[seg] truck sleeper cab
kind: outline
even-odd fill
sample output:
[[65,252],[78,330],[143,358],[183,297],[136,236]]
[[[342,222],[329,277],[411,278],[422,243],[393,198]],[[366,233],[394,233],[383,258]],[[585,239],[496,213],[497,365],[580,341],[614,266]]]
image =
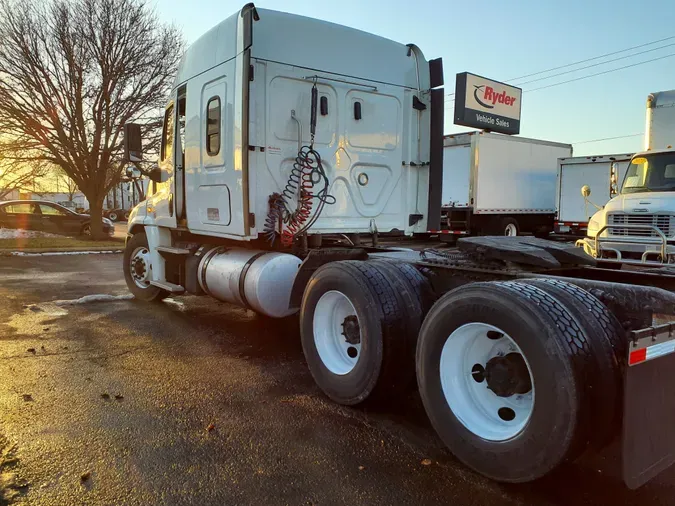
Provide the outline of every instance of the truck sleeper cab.
[[[160,161],[151,175],[157,190],[131,212],[122,269],[129,289],[140,301],[158,301],[171,294],[207,295],[276,318],[299,313],[302,348],[311,373],[323,394],[348,406],[399,395],[415,378],[430,421],[449,449],[470,467],[497,481],[518,482],[535,480],[589,449],[598,450],[619,437],[625,450],[623,476],[630,487],[638,487],[675,461],[675,441],[663,436],[659,445],[647,444],[650,434],[675,423],[675,401],[663,393],[671,384],[675,340],[669,327],[652,329],[652,313],[675,314],[675,280],[662,280],[662,288],[650,287],[648,279],[633,275],[634,284],[619,285],[588,266],[595,262],[572,247],[529,238],[505,237],[506,243],[483,237],[460,239],[458,251],[436,250],[420,242],[420,250],[378,246],[378,232],[416,233],[439,229],[443,176],[443,74],[440,59],[427,62],[417,46],[401,44],[352,29],[304,17],[259,9],[249,4],[196,41],[183,57],[165,113]],[[130,160],[142,157],[139,126],[126,125],[125,142]],[[643,392],[653,390],[661,401],[650,404]],[[372,245],[358,244],[362,234],[371,237]],[[649,336],[630,332],[649,326]]]

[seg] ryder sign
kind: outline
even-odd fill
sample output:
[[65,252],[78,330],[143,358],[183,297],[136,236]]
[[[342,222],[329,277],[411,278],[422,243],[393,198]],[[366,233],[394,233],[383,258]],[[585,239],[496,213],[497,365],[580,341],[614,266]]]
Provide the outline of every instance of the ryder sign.
[[520,122],[522,89],[514,87],[476,75],[465,72],[456,75],[454,124],[478,128],[506,134],[518,134],[520,130]]

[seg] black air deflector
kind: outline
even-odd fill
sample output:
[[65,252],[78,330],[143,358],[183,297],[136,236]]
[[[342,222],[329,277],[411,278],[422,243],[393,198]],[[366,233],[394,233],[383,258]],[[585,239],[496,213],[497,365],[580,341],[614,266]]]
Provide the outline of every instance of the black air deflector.
[[429,179],[428,211],[427,230],[440,230],[443,174],[443,144],[444,122],[444,86],[442,57],[429,61],[429,69],[431,93],[430,144]]
[[428,209],[427,214],[428,218],[427,225],[427,230],[440,230],[441,216],[441,208],[443,177],[443,140],[444,118],[444,88],[438,88],[431,91],[431,110],[430,143],[429,182]]
[[430,79],[430,86],[432,89],[438,87],[443,86],[444,84],[443,70],[442,57],[437,59],[431,60],[429,61]]

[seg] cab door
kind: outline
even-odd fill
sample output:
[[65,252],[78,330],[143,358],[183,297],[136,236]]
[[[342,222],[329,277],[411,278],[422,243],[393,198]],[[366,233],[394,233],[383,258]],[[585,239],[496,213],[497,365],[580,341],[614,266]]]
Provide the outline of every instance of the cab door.
[[173,191],[175,212],[177,221],[179,225],[185,225],[185,162],[186,126],[187,86],[182,86],[177,90],[175,131],[174,164],[174,184]]
[[247,137],[248,127],[246,100],[242,93],[248,90],[248,78],[239,74],[242,68],[238,58],[224,63],[204,73],[188,84],[186,146],[186,205],[188,228],[193,232],[217,236],[239,238],[249,235],[248,171],[247,167],[249,150]]
[[177,223],[174,190],[174,162],[176,130],[176,116],[177,112],[175,92],[165,109],[160,152],[158,164],[162,174],[162,180],[156,184],[156,193],[148,200],[148,204],[152,209],[150,216],[154,215],[155,224],[164,227],[175,228]]

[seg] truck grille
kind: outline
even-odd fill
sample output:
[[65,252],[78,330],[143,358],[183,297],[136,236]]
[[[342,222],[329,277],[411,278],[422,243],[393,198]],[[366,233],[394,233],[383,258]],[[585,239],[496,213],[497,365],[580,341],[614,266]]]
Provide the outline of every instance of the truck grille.
[[[663,232],[666,237],[669,237],[675,233],[675,223],[674,216],[662,214],[615,214],[613,213],[608,215],[608,225],[620,225],[624,224],[631,225],[653,225]],[[630,229],[612,228],[607,230],[610,236],[629,236],[652,237],[657,237],[657,233],[649,229],[640,230]]]

